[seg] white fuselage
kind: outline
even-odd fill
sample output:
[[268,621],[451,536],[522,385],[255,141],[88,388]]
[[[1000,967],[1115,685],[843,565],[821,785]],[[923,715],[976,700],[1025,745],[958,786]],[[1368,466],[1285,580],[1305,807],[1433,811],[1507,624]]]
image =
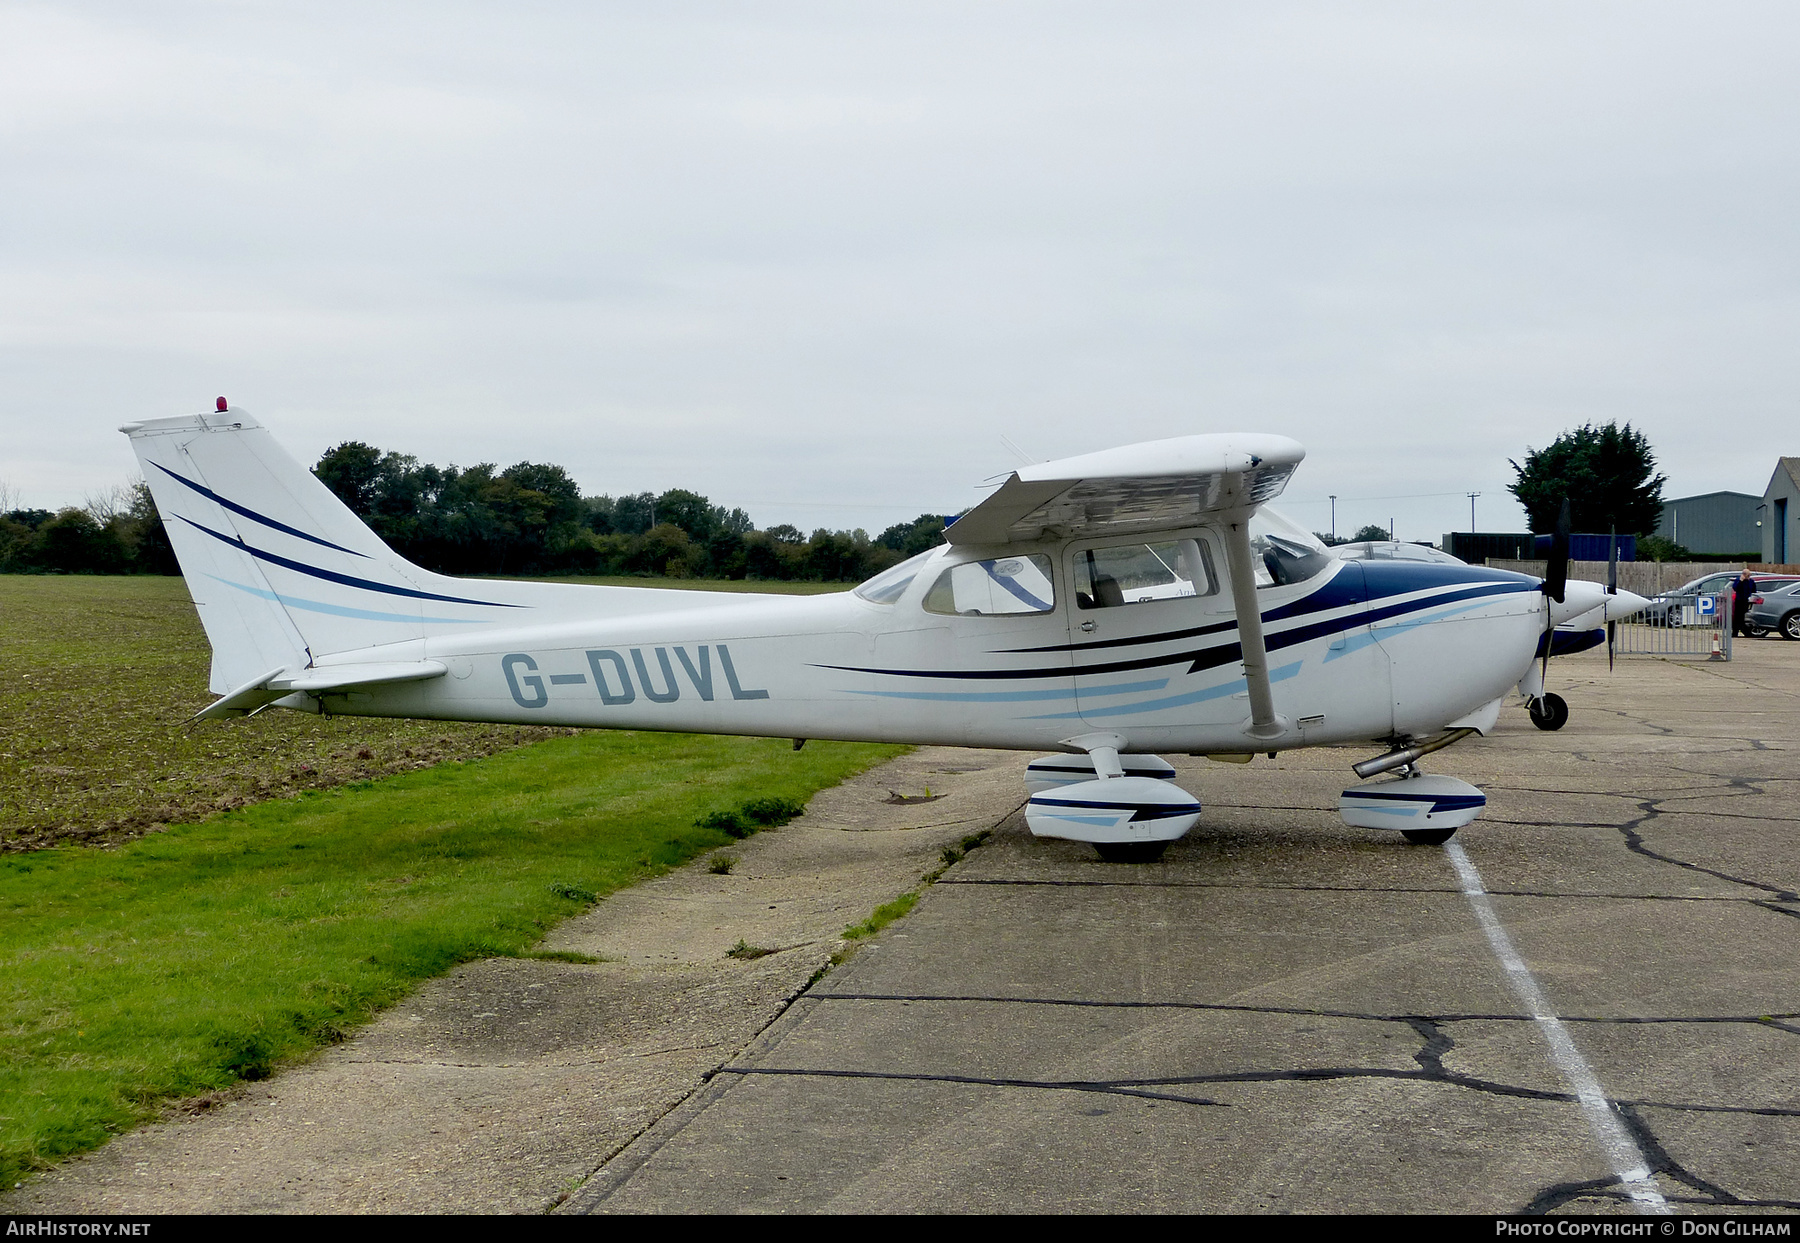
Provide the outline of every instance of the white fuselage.
[[[1118,733],[1129,751],[1246,752],[1429,735],[1497,700],[1519,680],[1545,627],[1545,600],[1533,578],[1474,567],[1331,560],[1307,581],[1259,590],[1274,702],[1285,728],[1276,738],[1245,734],[1249,708],[1229,584],[1205,594],[1157,598],[1153,591],[1120,607],[1079,607],[1075,560],[1093,541],[1060,540],[993,550],[945,545],[924,561],[910,585],[892,601],[878,604],[851,592],[810,597],[758,595],[700,601],[682,592],[654,592],[662,609],[601,615],[583,616],[580,591],[617,592],[565,586],[544,600],[558,620],[450,633],[322,657],[318,667],[388,660],[435,660],[449,667],[446,676],[321,697],[326,712],[576,726],[1056,750],[1094,730]],[[1028,552],[1048,557],[1054,568],[1054,606],[1047,611],[997,615],[926,611],[926,595],[947,566]],[[1218,532],[1205,526],[1155,536],[1197,540],[1215,567],[1225,565]]]

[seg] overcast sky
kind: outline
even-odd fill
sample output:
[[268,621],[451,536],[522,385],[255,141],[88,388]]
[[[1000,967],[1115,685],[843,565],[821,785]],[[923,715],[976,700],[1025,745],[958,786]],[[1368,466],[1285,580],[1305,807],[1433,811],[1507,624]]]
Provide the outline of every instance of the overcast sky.
[[1800,160],[1800,8],[1789,3],[1232,4],[860,3],[59,3],[0,3],[0,474],[31,506],[67,505],[136,472],[119,422],[205,410],[220,393],[258,417],[304,462],[352,437],[439,463],[557,461],[592,494],[691,487],[769,524],[868,528],[975,502],[981,481],[1019,465],[1002,436],[1034,460],[1185,433],[1247,429],[1291,434],[1310,451],[1280,507],[1314,529],[1340,529],[1396,519],[1401,539],[1467,528],[1473,490],[1481,529],[1523,529],[1506,461],[1584,421],[1628,420],[1651,437],[1674,496],[1723,489],[1761,493],[1779,453],[1800,453]]

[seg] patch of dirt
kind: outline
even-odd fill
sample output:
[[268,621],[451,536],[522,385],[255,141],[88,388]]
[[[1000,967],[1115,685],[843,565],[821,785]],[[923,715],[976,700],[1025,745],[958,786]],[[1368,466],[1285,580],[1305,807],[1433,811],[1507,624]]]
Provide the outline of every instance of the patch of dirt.
[[321,717],[275,710],[242,719],[186,724],[213,697],[206,689],[211,652],[181,579],[72,576],[0,576],[0,744],[0,853],[72,844],[110,845],[257,802],[489,755],[576,730],[495,725]]

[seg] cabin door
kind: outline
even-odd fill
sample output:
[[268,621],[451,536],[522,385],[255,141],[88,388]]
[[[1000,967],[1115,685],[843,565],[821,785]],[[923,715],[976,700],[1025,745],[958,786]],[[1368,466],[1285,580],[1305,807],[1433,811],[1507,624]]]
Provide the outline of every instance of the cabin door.
[[1118,730],[1130,737],[1133,728],[1184,726],[1243,717],[1246,708],[1214,685],[1227,679],[1230,669],[1217,667],[1235,647],[1235,617],[1219,571],[1224,556],[1209,533],[1195,532],[1135,539],[1118,538],[1075,545],[1067,553],[1066,571],[1071,585],[1070,634],[1079,719],[1090,729]]

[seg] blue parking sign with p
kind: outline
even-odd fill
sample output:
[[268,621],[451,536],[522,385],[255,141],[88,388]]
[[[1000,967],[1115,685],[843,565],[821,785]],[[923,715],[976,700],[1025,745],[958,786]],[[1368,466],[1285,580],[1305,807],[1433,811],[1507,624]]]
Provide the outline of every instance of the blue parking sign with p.
[[1718,598],[1714,596],[1708,595],[1701,595],[1697,601],[1697,613],[1703,617],[1711,617],[1717,613]]

